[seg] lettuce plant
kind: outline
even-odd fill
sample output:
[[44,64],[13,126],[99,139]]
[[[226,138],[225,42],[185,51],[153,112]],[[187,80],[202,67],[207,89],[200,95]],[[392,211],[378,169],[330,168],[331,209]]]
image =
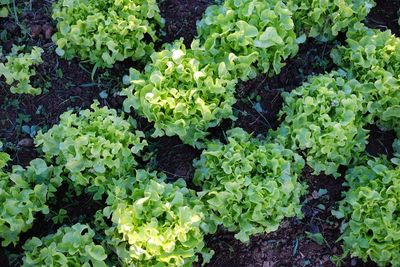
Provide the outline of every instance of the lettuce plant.
[[368,131],[362,128],[371,120],[370,116],[366,116],[367,110],[367,103],[362,93],[364,85],[353,79],[348,80],[344,73],[334,72],[330,74],[321,75],[310,78],[308,82],[297,88],[290,93],[283,92],[284,105],[279,115],[283,122],[276,132],[271,135],[277,139],[289,149],[301,151],[305,154],[307,164],[314,169],[314,174],[318,174],[322,171],[329,175],[339,176],[338,169],[339,165],[348,165],[353,158],[357,158],[365,149],[368,135]]
[[398,24],[400,27],[400,8],[397,13],[399,17],[398,20]]
[[0,19],[3,18],[4,18],[8,17],[9,13],[7,5],[10,4],[10,0],[0,0]]
[[100,108],[98,102],[95,102],[90,109],[84,110],[77,114],[68,111],[60,116],[60,122],[45,133],[39,132],[35,140],[36,144],[41,148],[49,162],[54,162],[63,168],[63,171],[68,178],[70,184],[79,192],[85,188],[90,192],[94,193],[94,199],[100,199],[107,187],[113,177],[121,177],[131,173],[137,164],[135,157],[147,144],[142,131],[135,130],[135,120],[126,121],[123,117],[117,115],[115,110],[104,107]]
[[341,46],[338,48],[331,51],[331,56],[335,64],[349,72],[351,72],[353,76],[362,82],[376,81],[375,71],[381,71],[382,69],[390,72],[396,76],[400,74],[400,38],[395,37],[389,30],[383,32],[377,29],[370,29],[360,23],[356,23],[353,28],[348,31],[347,36],[347,46]]
[[371,159],[364,165],[358,166],[349,170],[346,176],[346,185],[351,188],[344,194],[345,198],[340,203],[339,209],[332,213],[339,218],[344,218],[344,222],[342,226],[342,236],[344,253],[360,258],[366,262],[369,258],[380,266],[400,266],[400,218],[399,214],[400,210],[400,166],[394,166],[386,160],[382,159]]
[[163,26],[164,22],[159,13],[159,9],[155,0],[58,0],[54,6],[52,18],[57,20],[57,26],[58,32],[52,37],[57,46],[56,53],[70,60],[73,56],[78,56],[83,60],[87,60],[99,67],[111,67],[115,62],[130,58],[138,61],[153,51],[153,42],[157,40],[156,32],[157,28]]
[[69,227],[65,226],[58,229],[55,234],[51,234],[40,239],[36,237],[34,237],[26,242],[23,247],[25,252],[22,267],[45,266],[58,266],[62,267],[77,266],[83,266],[87,267],[91,266],[102,267],[107,267],[106,263],[107,255],[103,247],[95,244],[94,240],[95,232],[87,225],[79,224],[79,223]]
[[204,45],[206,51],[213,56],[226,53],[233,53],[238,56],[245,56],[252,60],[247,68],[255,68],[252,75],[246,78],[253,78],[255,73],[259,71],[273,75],[279,73],[281,69],[285,64],[282,62],[287,58],[296,54],[298,50],[298,45],[294,31],[294,24],[292,20],[292,13],[282,1],[274,0],[270,1],[254,0],[225,0],[222,5],[214,5],[209,7],[206,11],[202,19],[198,23],[198,32],[201,44]]
[[0,175],[4,174],[3,173],[3,168],[7,166],[8,161],[10,160],[10,156],[6,153],[1,151],[3,151],[3,144],[0,140]]
[[138,170],[133,182],[121,179],[120,184],[110,191],[110,195],[115,195],[107,200],[110,206],[104,209],[104,215],[111,218],[113,226],[105,231],[109,239],[108,244],[114,248],[123,266],[189,266],[198,261],[198,254],[202,254],[204,260],[208,261],[212,254],[204,248],[203,233],[207,230],[207,226],[204,222],[205,218],[204,207],[193,191],[186,188],[186,184],[182,179],[172,183],[167,183],[163,181],[165,177],[154,172],[150,173],[144,170]]
[[392,146],[393,146],[394,153],[396,157],[400,159],[400,134],[398,134],[398,138],[394,141]]
[[331,40],[335,38],[340,31],[345,31],[356,23],[362,21],[367,15],[375,4],[374,0],[286,0],[288,6],[293,13],[293,20],[296,26],[296,33],[300,34],[304,33],[308,36],[317,38],[323,41]]
[[[30,229],[33,223],[36,213],[48,214],[49,210],[46,203],[49,198],[54,196],[54,193],[62,181],[60,174],[60,169],[46,165],[44,161],[40,159],[34,159],[26,169],[19,166],[14,166],[12,172],[8,173],[0,171],[0,239],[2,239],[2,245],[6,246],[12,243],[15,245],[19,238],[19,234]],[[5,165],[3,159],[7,160],[9,156],[0,155],[0,166]]]
[[16,46],[14,45],[11,52],[5,57],[5,61],[1,62],[3,57],[0,50],[0,78],[3,76],[5,79],[6,84],[10,85],[10,91],[15,94],[28,94],[37,95],[41,93],[41,89],[32,87],[30,83],[30,78],[36,74],[35,68],[33,68],[43,62],[41,56],[43,52],[43,49],[39,47],[33,47],[30,53],[23,53],[24,46]]
[[229,62],[211,63],[204,62],[200,56],[201,52],[190,49],[186,49],[181,39],[171,44],[167,44],[162,51],[151,54],[151,61],[142,73],[131,68],[129,76],[124,77],[125,83],[130,83],[130,87],[124,88],[121,94],[128,97],[124,102],[124,108],[127,113],[133,108],[150,121],[154,123],[155,131],[153,137],[165,135],[178,135],[185,144],[196,145],[198,140],[206,136],[208,128],[216,126],[223,118],[233,118],[232,111],[232,106],[236,101],[234,97],[235,85],[237,81],[228,70]]
[[210,220],[217,225],[222,225],[228,230],[236,233],[235,237],[243,242],[248,242],[250,235],[269,232],[277,230],[281,221],[286,217],[302,216],[300,198],[305,191],[305,186],[298,181],[298,176],[304,166],[304,161],[300,156],[278,144],[258,140],[238,127],[227,132],[227,143],[223,144],[219,141],[211,141],[207,143],[200,159],[194,162],[195,170],[194,183],[201,186],[203,190],[198,194],[210,210]]
[[368,110],[377,120],[380,126],[381,126],[385,129],[392,129],[399,133],[400,133],[400,74],[398,77],[394,77],[393,74],[387,71],[380,70],[371,72],[375,75],[376,81],[372,83],[372,82],[365,85],[366,88],[369,88],[367,98],[369,100],[368,105]]
[[400,129],[400,55],[400,39],[392,35],[390,31],[386,31],[382,32],[375,29],[369,29],[359,22],[347,35],[347,46],[342,46],[332,51],[331,55],[335,63],[360,81],[366,83],[365,87],[369,89],[364,91],[365,98],[368,103],[368,110],[373,116],[377,118],[380,124],[387,129]]

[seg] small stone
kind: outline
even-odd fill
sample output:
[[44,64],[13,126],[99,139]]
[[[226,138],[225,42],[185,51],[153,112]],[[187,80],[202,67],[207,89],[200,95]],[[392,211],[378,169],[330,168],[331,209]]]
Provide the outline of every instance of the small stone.
[[46,24],[42,27],[43,29],[45,38],[47,39],[51,39],[52,36],[54,32],[54,28],[51,26],[47,24]]
[[4,42],[4,44],[2,44],[3,48],[3,50],[7,50],[5,51],[11,50],[14,44],[14,40],[10,39],[12,40],[7,40],[9,41]]
[[287,75],[281,75],[280,74],[279,79],[282,84],[286,84],[287,82]]
[[264,261],[262,267],[272,267],[276,266],[276,262],[272,261]]
[[32,38],[36,38],[39,37],[40,33],[41,35],[42,30],[42,26],[40,25],[32,25],[31,28],[31,32]]
[[25,147],[32,147],[34,146],[34,142],[33,139],[29,138],[23,138],[25,139],[21,139],[18,143],[18,146]]
[[174,174],[179,177],[186,177],[188,173],[188,169],[185,168],[181,166],[177,168],[176,169]]
[[330,261],[330,256],[328,255],[324,255],[322,259],[322,263],[325,263]]
[[312,193],[312,197],[315,199],[318,199],[319,197],[319,195],[317,191],[315,189]]
[[354,258],[352,258],[351,261],[351,266],[356,266],[357,264],[357,260]]
[[17,24],[12,22],[13,21],[8,21],[6,22],[2,25],[5,30],[11,33],[17,30]]

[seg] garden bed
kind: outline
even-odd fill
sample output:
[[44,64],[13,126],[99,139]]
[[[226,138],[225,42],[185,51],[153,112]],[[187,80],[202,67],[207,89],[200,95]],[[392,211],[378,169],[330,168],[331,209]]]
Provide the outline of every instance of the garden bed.
[[[31,1],[32,7],[27,2],[17,1],[18,25],[14,15],[0,21],[0,44],[4,51],[10,50],[13,44],[43,47],[43,63],[38,68],[33,84],[43,87],[44,93],[37,96],[11,94],[6,88],[0,87],[0,137],[12,159],[12,164],[28,165],[31,160],[41,155],[34,146],[32,138],[38,130],[47,130],[57,123],[61,114],[70,109],[81,110],[88,108],[96,98],[101,104],[121,111],[124,98],[118,95],[122,84],[122,76],[127,73],[129,67],[144,68],[129,60],[118,63],[110,70],[97,70],[92,80],[92,65],[75,59],[68,61],[57,56],[50,36],[55,30],[55,25],[51,18],[51,1]],[[234,238],[233,234],[221,229],[215,234],[206,237],[206,245],[214,250],[215,254],[208,266],[258,266],[262,267],[285,266],[335,266],[331,257],[341,255],[340,229],[341,221],[332,215],[331,211],[337,207],[337,201],[342,200],[342,192],[346,190],[343,186],[345,167],[341,169],[342,176],[336,179],[322,174],[318,176],[311,175],[312,171],[307,166],[303,172],[301,180],[308,184],[309,192],[302,200],[303,219],[285,219],[277,231],[252,237],[249,244],[242,243]],[[236,126],[256,135],[265,135],[269,129],[276,129],[280,123],[278,115],[283,103],[281,93],[285,91],[289,92],[306,81],[308,76],[327,72],[336,69],[330,57],[330,50],[345,41],[345,36],[342,32],[333,42],[321,43],[311,38],[300,46],[298,54],[287,62],[280,74],[272,77],[261,75],[249,81],[239,83],[236,88],[237,102],[234,106],[234,113],[239,118],[235,121],[225,120],[219,126],[211,129],[211,138],[221,138],[226,130]],[[196,189],[192,182],[194,171],[192,161],[200,156],[201,151],[188,145],[183,144],[178,137],[162,137],[148,140],[154,154],[148,161],[157,169],[165,173],[171,181],[183,177],[191,188]],[[196,21],[201,18],[207,6],[212,4],[212,0],[165,0],[160,4],[161,16],[166,19],[165,35],[156,46],[160,47],[162,42],[169,42],[182,37],[188,45],[196,34]],[[57,204],[49,208],[56,211],[64,207],[68,212],[68,224],[87,222],[95,212],[105,206],[104,200],[93,201],[89,195],[84,194],[78,197],[66,196],[66,188],[57,192]],[[400,1],[380,0],[364,22],[371,28],[388,29],[400,37],[397,12],[400,8]],[[372,126],[367,151],[373,155],[393,155],[392,143],[395,138],[394,132],[383,132]],[[39,216],[31,229],[20,236],[20,244],[34,236],[44,236],[50,232],[55,232],[60,225],[48,220],[43,216]],[[21,246],[0,248],[0,261],[2,266],[19,266],[18,255],[21,251]],[[152,124],[133,113],[138,122],[138,129],[147,132],[152,128]],[[372,263],[363,263],[357,259],[345,258],[344,266],[376,266]],[[18,261],[7,261],[14,258]],[[324,239],[319,239],[320,233]]]

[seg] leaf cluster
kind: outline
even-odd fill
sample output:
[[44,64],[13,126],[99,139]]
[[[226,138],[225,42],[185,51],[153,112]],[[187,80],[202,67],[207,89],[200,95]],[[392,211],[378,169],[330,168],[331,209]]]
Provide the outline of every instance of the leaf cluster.
[[7,18],[9,14],[9,11],[7,6],[10,4],[10,0],[0,0],[0,19],[3,18]]
[[393,35],[390,30],[385,31],[381,31],[377,29],[371,29],[360,23],[356,23],[347,33],[346,46],[341,46],[331,51],[331,56],[335,64],[344,69],[350,73],[361,82],[374,82],[377,78],[375,73],[384,70],[390,72],[396,76],[400,74],[400,39]]
[[115,110],[104,107],[99,107],[99,103],[95,102],[90,109],[84,110],[77,114],[69,111],[61,115],[59,123],[53,127],[46,133],[39,132],[35,139],[35,143],[42,149],[48,162],[54,162],[57,166],[61,166],[64,174],[68,177],[68,182],[79,193],[86,188],[89,192],[94,193],[94,199],[100,199],[106,190],[109,183],[111,183],[112,178],[122,177],[132,172],[138,163],[135,158],[148,143],[144,138],[144,133],[135,129],[136,123],[133,119],[127,120],[117,114]]
[[[13,166],[12,172],[6,172],[0,171],[0,237],[2,239],[2,245],[6,246],[11,243],[15,245],[19,238],[20,233],[25,232],[31,228],[35,218],[35,214],[40,212],[46,214],[50,211],[46,203],[49,198],[53,197],[56,190],[61,184],[62,180],[60,176],[61,172],[59,168],[46,165],[45,161],[41,159],[36,159],[31,162],[29,166],[25,169],[20,166]],[[2,161],[5,155],[0,155],[0,166],[4,165]],[[9,158],[5,156],[6,160]]]
[[370,29],[360,23],[354,26],[347,34],[347,46],[342,46],[332,51],[331,56],[336,64],[361,82],[365,83],[364,87],[366,88],[363,93],[365,98],[368,103],[368,111],[373,117],[377,118],[380,125],[387,129],[393,129],[400,134],[400,39],[395,36],[389,31],[382,31],[374,29]]
[[203,190],[198,194],[210,211],[210,219],[216,226],[221,225],[228,230],[236,233],[235,237],[243,242],[248,242],[250,235],[269,232],[277,230],[281,221],[287,217],[302,216],[300,201],[300,197],[304,194],[306,187],[297,180],[304,166],[304,160],[297,154],[279,144],[258,140],[238,127],[227,132],[227,143],[223,144],[219,141],[211,141],[206,143],[206,147],[199,160],[194,162],[195,170],[194,183],[201,186]]
[[153,42],[157,40],[156,32],[158,27],[163,26],[164,22],[160,15],[156,0],[60,0],[53,6],[53,19],[57,21],[57,26],[58,32],[53,35],[53,40],[58,46],[56,50],[57,54],[68,59],[78,56],[83,60],[88,60],[93,64],[100,67],[111,67],[115,62],[130,58],[134,60],[140,60],[151,53],[153,50]]
[[0,174],[4,173],[3,172],[3,168],[7,166],[8,161],[10,160],[10,156],[6,153],[1,151],[3,151],[3,144],[0,140]]
[[185,182],[181,179],[173,183],[165,183],[165,176],[156,173],[143,170],[137,170],[133,181],[127,179],[121,179],[110,195],[116,194],[108,198],[107,202],[110,206],[104,209],[104,215],[111,218],[113,225],[106,230],[109,245],[115,248],[117,255],[124,266],[189,266],[198,261],[198,253],[202,254],[204,261],[208,261],[212,254],[204,246],[203,236],[207,230],[207,225],[204,221],[206,217],[203,203],[196,197],[195,192],[187,188]]
[[355,24],[363,20],[375,5],[375,0],[285,0],[289,8],[293,13],[293,20],[296,26],[296,33],[300,35],[304,33],[308,36],[316,38],[323,41],[333,40],[340,32],[344,32]]
[[282,1],[275,0],[271,1],[251,0],[226,0],[220,5],[215,5],[208,7],[202,19],[198,22],[197,27],[200,42],[212,57],[217,57],[221,54],[233,53],[238,56],[244,56],[249,58],[248,69],[238,69],[237,72],[248,71],[249,68],[254,70],[242,79],[254,78],[258,72],[273,74],[278,74],[284,65],[283,61],[289,57],[295,55],[298,50],[298,45],[294,31],[294,24],[292,20],[292,13]]
[[318,174],[322,171],[329,175],[339,176],[338,169],[340,165],[347,165],[355,158],[365,151],[369,131],[363,128],[371,120],[370,116],[364,116],[367,112],[367,103],[362,92],[365,86],[354,79],[348,79],[345,73],[333,72],[333,73],[311,77],[308,82],[288,93],[283,92],[284,105],[279,114],[282,120],[282,125],[271,135],[286,147],[296,151],[301,151],[306,157],[306,163],[314,169],[314,174]]
[[182,39],[171,44],[167,44],[162,51],[151,54],[151,61],[142,73],[134,69],[130,69],[130,74],[123,79],[131,85],[121,92],[128,98],[124,101],[124,108],[127,113],[133,108],[150,121],[154,123],[155,131],[153,137],[165,135],[169,136],[178,135],[185,144],[196,145],[197,140],[204,138],[207,134],[207,129],[215,126],[224,118],[233,118],[232,111],[232,106],[236,101],[234,95],[235,85],[237,81],[229,72],[237,58],[233,57],[230,61],[217,63],[202,61],[202,50],[186,49]]
[[343,232],[341,238],[344,243],[344,252],[360,258],[366,262],[369,258],[375,262],[380,266],[400,266],[400,253],[399,249],[400,245],[400,196],[398,192],[400,191],[400,174],[399,159],[393,159],[392,162],[398,165],[394,165],[384,158],[369,159],[365,164],[355,167],[349,170],[346,175],[346,185],[351,188],[344,195],[345,198],[341,201],[338,210],[332,213],[339,218],[344,218],[344,223],[341,228]]
[[366,83],[365,88],[368,88],[368,95],[365,97],[369,100],[368,103],[368,111],[372,116],[376,118],[379,125],[385,130],[394,130],[400,137],[400,75],[395,76],[390,72],[382,70],[378,71],[373,71],[376,78],[375,82]]
[[105,250],[101,245],[96,245],[94,241],[95,232],[87,225],[79,224],[79,223],[69,227],[65,226],[58,229],[56,233],[40,238],[34,237],[26,242],[23,247],[24,250],[23,267],[44,266],[56,266],[65,267],[74,266],[91,267],[89,266],[103,267],[107,266],[105,261],[107,257]]
[[38,95],[43,91],[39,88],[34,88],[31,84],[30,80],[32,76],[37,75],[34,67],[42,63],[42,59],[41,56],[43,52],[43,49],[39,47],[33,47],[30,53],[23,53],[24,46],[16,46],[14,45],[10,53],[5,56],[5,60],[2,60],[3,56],[0,50],[0,78],[3,77],[5,78],[5,82],[10,86],[10,91],[15,94],[27,94]]

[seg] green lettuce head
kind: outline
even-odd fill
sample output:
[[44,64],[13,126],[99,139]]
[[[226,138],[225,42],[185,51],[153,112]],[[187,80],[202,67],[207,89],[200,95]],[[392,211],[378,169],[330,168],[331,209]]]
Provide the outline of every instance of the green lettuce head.
[[[284,64],[284,60],[296,54],[298,50],[298,41],[294,29],[294,24],[292,20],[292,13],[282,1],[274,0],[270,1],[254,0],[225,0],[222,5],[215,5],[211,6],[207,9],[203,18],[199,21],[197,26],[200,42],[211,55],[218,58],[222,55],[232,53],[236,55],[249,58],[249,63],[247,68],[237,68],[238,76],[245,80],[250,78],[254,78],[258,72],[267,73],[271,75],[279,73]],[[248,69],[254,70],[249,73]],[[244,76],[242,72],[247,72]]]
[[400,169],[399,165],[395,166],[386,159],[370,159],[366,164],[355,167],[349,170],[346,175],[346,185],[350,187],[348,191],[344,194],[345,198],[340,203],[339,209],[332,213],[339,218],[343,218],[342,235],[344,253],[360,258],[366,262],[369,258],[380,266],[400,266],[400,196]]
[[339,32],[346,32],[346,30],[364,19],[375,5],[375,0],[286,0],[286,2],[293,14],[293,21],[294,21],[297,34],[305,33],[307,36],[316,38],[322,41],[332,40],[337,36]]
[[297,180],[304,166],[304,160],[298,155],[278,144],[258,140],[238,127],[227,132],[227,143],[223,144],[219,141],[211,141],[206,143],[206,147],[199,160],[194,163],[196,169],[194,183],[202,187],[202,191],[198,194],[210,210],[210,219],[217,225],[221,225],[228,230],[236,233],[235,237],[243,242],[247,242],[251,235],[270,232],[277,230],[282,220],[287,217],[302,216],[300,198],[305,192],[306,187]]
[[[164,182],[165,176],[139,169],[136,174],[134,183],[127,182],[125,187],[121,186],[124,182],[115,188],[116,192],[110,192],[111,195],[116,193],[116,197],[109,198],[107,202],[110,206],[103,210],[106,217],[111,216],[112,227],[106,230],[109,245],[113,247],[124,266],[189,266],[198,261],[198,254],[202,255],[204,262],[208,261],[212,255],[204,246],[203,234],[208,233],[209,226],[205,223],[206,217],[204,206],[192,190],[186,188],[185,182],[181,179],[173,183]],[[121,195],[121,190],[129,193]]]
[[356,23],[347,33],[347,46],[341,46],[338,48],[331,51],[331,56],[335,64],[349,72],[361,82],[375,82],[377,79],[375,72],[384,70],[390,72],[395,76],[400,75],[400,39],[393,35],[389,30],[385,31],[381,31],[377,29],[371,29],[360,23]]
[[101,267],[106,267],[107,265],[105,261],[107,259],[107,255],[103,247],[94,243],[94,239],[95,233],[89,226],[78,223],[70,227],[64,226],[58,229],[56,233],[40,238],[34,237],[26,242],[23,246],[25,252],[22,267],[44,266],[48,266],[52,267],[59,266],[65,267],[70,266],[79,266],[88,267],[92,266]]
[[[34,159],[26,169],[20,166],[13,166],[12,172],[4,172],[0,169],[0,239],[2,239],[2,246],[6,246],[13,242],[15,246],[19,239],[19,235],[32,227],[35,217],[37,213],[48,214],[49,210],[47,203],[50,198],[54,197],[54,194],[62,182],[61,173],[61,169],[57,167],[48,166],[43,159]],[[5,155],[0,155],[0,166],[4,165],[1,158]],[[8,160],[8,155],[5,159]]]
[[104,107],[99,107],[99,103],[95,102],[90,109],[84,110],[77,114],[68,111],[60,116],[60,122],[45,133],[39,132],[35,139],[35,143],[41,148],[45,155],[46,160],[50,162],[54,162],[63,168],[63,171],[68,178],[68,182],[79,192],[85,188],[90,192],[95,194],[94,199],[100,199],[106,190],[109,184],[112,184],[112,179],[122,177],[131,173],[138,164],[135,158],[147,144],[144,138],[144,133],[135,129],[136,123],[133,119],[125,120],[122,116],[118,116],[115,110]]
[[202,50],[186,49],[182,39],[166,45],[163,50],[152,54],[150,62],[142,73],[131,68],[129,76],[124,77],[125,82],[131,85],[122,91],[122,95],[127,97],[124,103],[125,112],[130,112],[132,108],[147,118],[149,122],[154,122],[155,132],[152,136],[156,137],[165,135],[169,136],[178,135],[185,144],[198,145],[198,141],[202,139],[208,134],[207,129],[218,125],[224,118],[233,118],[232,106],[236,101],[234,95],[237,79],[232,76],[229,70],[235,63],[236,58],[231,58],[231,61],[217,63],[204,61],[201,57]]
[[100,67],[111,67],[115,62],[130,58],[134,60],[140,60],[153,52],[153,42],[157,40],[156,32],[157,28],[164,26],[164,21],[160,15],[156,0],[58,0],[54,6],[52,18],[57,21],[57,26],[58,32],[53,35],[53,40],[57,45],[56,53],[68,59],[78,56],[83,60],[88,60],[93,64]]
[[289,149],[300,151],[305,155],[307,164],[314,169],[314,175],[323,172],[328,175],[332,174],[336,177],[339,176],[338,169],[340,165],[348,165],[364,151],[367,143],[368,133],[363,127],[372,121],[371,116],[366,116],[368,103],[365,98],[363,92],[366,88],[356,80],[347,78],[345,73],[334,72],[329,74],[314,76],[301,86],[289,93],[283,92],[284,105],[279,114],[282,122],[279,128],[272,133],[272,137]]

